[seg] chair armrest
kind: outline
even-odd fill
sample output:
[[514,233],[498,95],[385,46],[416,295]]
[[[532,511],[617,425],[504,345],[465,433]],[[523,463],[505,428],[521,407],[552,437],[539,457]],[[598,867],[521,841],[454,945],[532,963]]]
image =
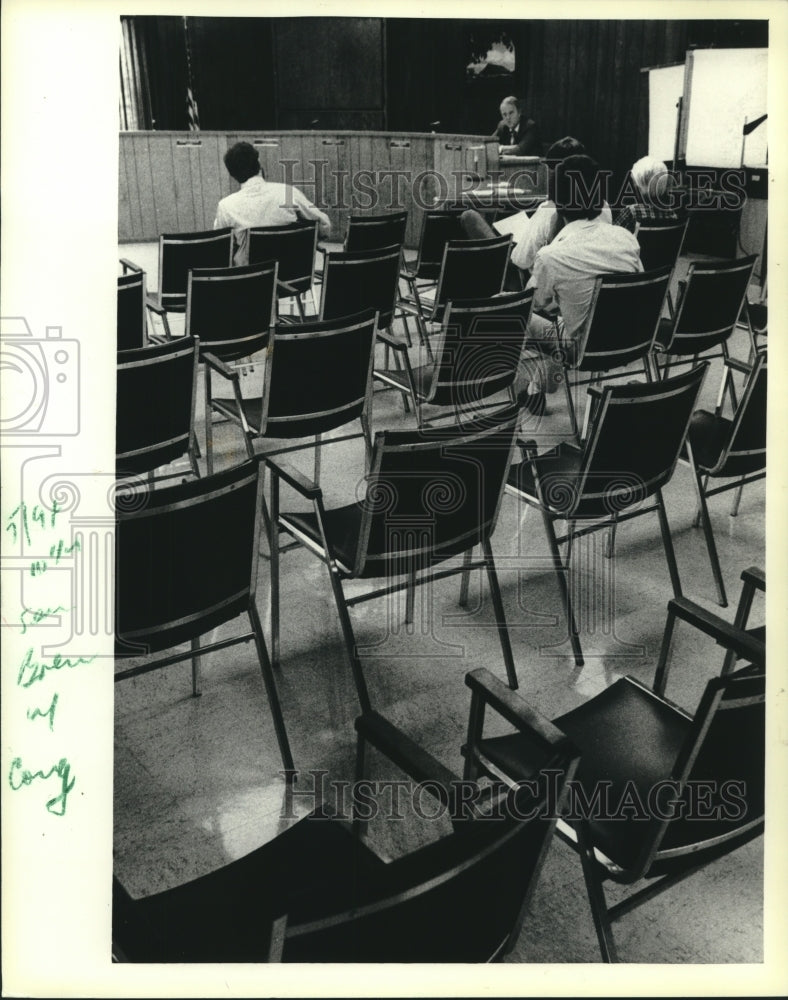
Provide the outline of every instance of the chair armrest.
[[271,458],[262,456],[267,465],[271,468],[272,473],[280,478],[308,499],[314,499],[322,496],[322,490],[315,482],[309,479],[288,462],[280,458],[275,461]]
[[760,568],[753,566],[742,571],[741,576],[742,581],[760,591],[765,592],[766,588],[766,583],[765,574]]
[[360,736],[379,750],[402,770],[419,783],[427,782],[425,789],[445,805],[453,806],[456,793],[456,787],[460,779],[427,751],[383,717],[376,712],[370,710],[355,719],[355,728]]
[[516,693],[509,688],[486,668],[479,668],[466,674],[465,682],[475,697],[479,697],[519,730],[536,737],[549,747],[553,748],[567,741],[567,735],[551,722],[536,712]]
[[158,315],[163,316],[166,314],[166,309],[163,308],[152,295],[148,294],[146,297],[146,306],[150,311],[154,312]]
[[209,352],[205,352],[202,356],[201,360],[210,367],[214,369],[217,373],[232,381],[239,382],[239,372],[228,365],[226,363]]
[[734,651],[741,657],[757,665],[765,665],[765,643],[743,631],[713,613],[685,598],[672,598],[668,603],[668,611],[702,631],[724,647]]
[[407,343],[393,336],[382,330],[378,329],[376,336],[377,341],[381,341],[398,351],[407,351]]
[[285,290],[294,295],[299,294],[296,288],[287,282],[277,279],[277,287]]
[[130,271],[137,273],[142,273],[142,268],[129,260],[125,258],[120,258],[120,263],[123,269],[123,273],[126,274]]

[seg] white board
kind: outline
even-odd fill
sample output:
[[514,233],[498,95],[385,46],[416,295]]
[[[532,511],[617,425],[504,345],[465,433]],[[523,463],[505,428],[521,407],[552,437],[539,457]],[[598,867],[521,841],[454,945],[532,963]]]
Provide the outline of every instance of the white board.
[[[705,166],[721,168],[738,168],[742,163],[743,127],[746,121],[753,121],[767,112],[767,65],[768,49],[745,49],[718,49],[692,50],[688,52],[685,82],[686,147],[686,162],[688,166]],[[768,120],[744,139],[744,166],[765,167],[767,163],[767,138]]]
[[679,99],[683,94],[684,86],[685,64],[649,69],[649,122],[648,155],[667,162],[672,161],[674,156]]

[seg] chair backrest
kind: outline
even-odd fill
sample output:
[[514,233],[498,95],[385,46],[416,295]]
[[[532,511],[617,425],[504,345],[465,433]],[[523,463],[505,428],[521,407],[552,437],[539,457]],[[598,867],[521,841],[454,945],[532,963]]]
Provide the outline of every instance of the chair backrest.
[[728,439],[715,466],[701,470],[713,476],[724,477],[743,476],[764,469],[766,465],[767,443],[767,355],[765,349],[756,354],[735,413],[731,421]]
[[492,297],[502,291],[512,245],[511,234],[487,239],[449,241],[445,246],[434,304],[434,316],[438,319],[447,302],[459,299],[479,299]]
[[336,428],[360,417],[370,396],[376,329],[376,314],[370,310],[353,318],[278,326],[272,332],[266,365],[262,399],[261,434],[273,437],[296,438],[311,436]]
[[254,354],[267,344],[270,330],[275,320],[276,300],[277,265],[275,260],[238,267],[200,268],[191,270],[188,276],[185,325],[186,334],[199,337],[201,352],[210,352],[226,362]]
[[117,277],[117,351],[125,351],[144,347],[146,340],[146,280],[144,271],[138,269]]
[[740,316],[757,257],[751,256],[731,261],[692,262],[689,267],[686,286],[678,304],[668,343],[663,345],[670,355],[679,356],[695,355],[724,343],[730,336]]
[[408,218],[407,210],[379,215],[350,215],[348,219],[348,227],[344,248],[346,252],[381,249],[392,246],[402,246],[404,242]]
[[326,257],[319,319],[328,320],[352,316],[369,309],[378,313],[378,323],[381,330],[391,326],[398,293],[398,284],[402,250],[400,246],[393,246],[377,250],[352,252],[329,252]]
[[640,247],[640,257],[644,270],[649,271],[667,266],[673,269],[681,252],[689,221],[688,217],[682,221],[655,220],[639,223],[635,234]]
[[159,257],[158,296],[159,304],[168,311],[182,312],[185,308],[189,269],[228,267],[232,264],[233,239],[232,228],[176,234],[162,234],[159,238]]
[[526,337],[534,290],[528,290],[502,294],[491,299],[457,300],[449,303],[445,312],[440,338],[435,353],[434,373],[427,402],[439,406],[452,406],[457,413],[510,387],[514,382]]
[[762,831],[764,812],[765,736],[765,673],[762,667],[745,666],[735,672],[709,680],[695,715],[692,726],[676,762],[671,779],[685,787],[674,819],[658,823],[647,862],[651,865],[690,853],[693,861],[701,862],[704,856],[730,850]]
[[[514,815],[470,822],[466,828],[386,865],[386,893],[375,892],[371,901],[315,921],[287,921],[281,957],[285,962],[485,962],[503,957],[517,941],[554,827],[545,793],[540,792],[518,800]],[[559,796],[573,765],[565,760],[558,760],[554,769]]]
[[146,654],[166,649],[200,635],[241,614],[253,599],[256,581],[262,468],[257,461],[249,461],[212,476],[157,490],[142,488],[117,495],[115,545],[115,603],[116,647],[126,650],[141,646]]
[[461,240],[465,236],[459,221],[464,209],[439,209],[424,211],[417,260],[415,266],[415,273],[418,278],[437,281],[441,269],[446,243],[452,240]]
[[640,503],[666,484],[673,475],[708,366],[707,362],[658,383],[607,385],[599,393],[599,403],[586,439],[578,473],[573,473],[571,480],[561,476],[560,468],[543,480],[542,491],[548,500],[551,491],[557,491],[565,502],[564,492],[571,489],[572,501],[567,511],[572,517],[598,517],[609,516]]
[[[278,281],[286,283],[296,289],[299,294],[311,289],[313,280],[318,234],[318,222],[299,221],[288,225],[277,227],[254,227],[249,230],[249,263],[253,264],[275,260],[278,264]],[[286,297],[292,293],[285,289],[278,289],[278,297]]]
[[362,521],[356,553],[354,576],[388,576],[431,565],[488,540],[494,530],[515,443],[519,412],[516,406],[508,406],[481,418],[456,426],[400,432],[386,431],[376,433],[362,510]]
[[605,274],[596,278],[589,313],[578,338],[577,356],[573,366],[580,370],[597,372],[608,371],[646,357],[652,348],[657,332],[671,277],[671,267],[666,266],[650,272]]
[[136,475],[170,463],[188,452],[193,445],[197,366],[199,345],[195,339],[188,337],[163,344],[119,352],[117,356],[116,439],[116,467],[118,475]]
[[285,839],[302,827],[301,850],[309,850],[314,884],[294,886],[290,869],[301,861],[294,851],[272,872],[268,846],[180,887],[133,900],[116,876],[113,880],[113,956],[127,962],[252,962],[271,961],[327,963],[482,962],[502,958],[516,942],[554,830],[556,808],[576,767],[576,756],[569,745],[551,761],[549,775],[520,790],[492,817],[469,821],[458,831],[388,863],[363,867],[364,878],[351,862],[341,869],[321,867],[321,847],[325,845],[325,859],[337,858],[337,841],[344,845],[339,858],[352,858],[352,835],[321,808],[282,835]]

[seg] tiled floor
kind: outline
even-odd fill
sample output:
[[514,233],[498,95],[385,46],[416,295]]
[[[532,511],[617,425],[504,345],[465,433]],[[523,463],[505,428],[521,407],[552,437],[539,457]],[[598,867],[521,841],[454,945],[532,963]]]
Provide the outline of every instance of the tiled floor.
[[[284,827],[281,764],[260,677],[250,647],[236,646],[204,660],[202,698],[192,699],[188,663],[124,682],[115,688],[115,871],[133,894],[147,894],[207,872],[269,840]],[[586,664],[578,670],[570,658],[555,576],[544,564],[547,551],[541,519],[506,496],[493,539],[522,696],[548,718],[569,710],[626,673],[651,683],[671,592],[655,514],[635,519],[619,528],[615,558],[603,559],[600,537],[592,536],[576,552],[582,598],[581,627]],[[468,709],[467,670],[484,665],[503,678],[504,668],[485,587],[476,612],[464,613],[457,605],[458,584],[455,578],[418,590],[414,629],[403,627],[398,606],[381,600],[360,605],[351,612],[374,707],[458,773]],[[282,661],[278,684],[296,767],[328,771],[326,794],[353,776],[356,697],[325,569],[302,548],[282,558]],[[763,841],[758,839],[625,917],[614,930],[625,962],[691,963],[760,962],[763,956]],[[578,858],[555,840],[510,962],[577,963],[600,960]],[[737,518],[729,518],[730,494],[711,500],[713,523],[731,606],[722,613],[732,620],[741,570],[764,562],[764,484],[747,486]],[[712,610],[718,610],[702,533],[693,527],[694,505],[689,469],[680,466],[665,494],[684,593]],[[679,624],[667,696],[692,712],[707,680],[718,672],[722,658],[713,643]],[[328,504],[351,497],[363,471],[363,449],[359,440],[325,448],[321,478]],[[448,829],[412,818],[372,824],[372,845],[391,857]],[[528,417],[527,431],[546,447],[569,432],[564,400],[561,393],[550,397],[544,418]],[[389,391],[375,394],[373,429],[409,425],[400,401]],[[226,423],[215,430],[218,468],[242,459],[240,433]],[[267,638],[270,634],[268,561],[261,557],[257,600]],[[120,253],[145,267],[154,286],[156,246],[123,246]],[[713,408],[721,368],[716,361],[704,384],[701,405]],[[372,777],[395,777],[393,766],[374,753],[370,765]],[[261,369],[258,364],[241,381],[250,392],[260,385]],[[291,804],[300,815],[313,804],[306,794]],[[737,332],[732,353],[746,356],[745,337]],[[309,472],[310,452],[302,452],[293,461]],[[204,442],[202,409],[198,402],[198,437]]]

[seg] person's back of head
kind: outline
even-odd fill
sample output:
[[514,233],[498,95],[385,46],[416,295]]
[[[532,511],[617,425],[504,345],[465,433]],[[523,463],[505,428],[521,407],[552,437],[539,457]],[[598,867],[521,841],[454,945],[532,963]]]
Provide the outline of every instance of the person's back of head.
[[582,142],[575,138],[570,136],[566,136],[552,144],[548,149],[544,157],[545,160],[554,164],[563,161],[569,156],[585,154],[586,150]]
[[243,183],[250,178],[262,172],[258,152],[250,143],[241,141],[236,143],[225,152],[224,161],[225,165],[231,177],[239,183]]
[[556,165],[553,188],[556,208],[567,223],[580,219],[593,219],[600,215],[604,202],[602,183],[598,164],[589,156],[583,154],[569,156]]
[[671,181],[665,162],[650,156],[644,156],[631,167],[631,175],[641,195],[646,203],[659,203],[660,199],[667,193]]

